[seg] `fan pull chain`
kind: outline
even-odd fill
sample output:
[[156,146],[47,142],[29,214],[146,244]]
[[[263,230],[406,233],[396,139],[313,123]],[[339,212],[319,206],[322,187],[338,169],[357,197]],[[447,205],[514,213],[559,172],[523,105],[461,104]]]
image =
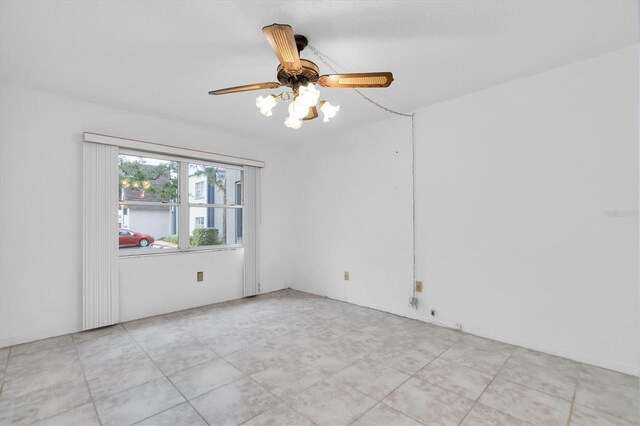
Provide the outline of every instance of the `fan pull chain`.
[[[359,90],[354,88],[353,90],[363,98],[372,104],[383,110],[396,115],[403,116],[411,118],[411,138],[412,144],[411,148],[412,166],[412,275],[413,279],[412,284],[412,296],[408,305],[417,310],[418,306],[418,300],[416,297],[416,290],[415,286],[416,280],[416,155],[415,128],[414,113],[409,114],[393,110],[384,106],[368,97]],[[329,58],[308,43],[307,47],[335,74],[340,74],[332,65]]]
[[412,146],[411,150],[412,162],[412,268],[413,280],[412,284],[413,290],[413,297],[409,304],[417,310],[416,285],[416,207],[416,152],[415,129],[415,119],[414,121],[415,114],[411,114],[411,134]]
[[[375,101],[364,94],[359,90],[354,88],[353,90],[366,100],[377,107],[390,113],[402,116],[411,117],[414,115],[393,110]],[[307,47],[328,67],[335,75],[340,73],[328,62],[328,58],[314,47],[308,43]]]

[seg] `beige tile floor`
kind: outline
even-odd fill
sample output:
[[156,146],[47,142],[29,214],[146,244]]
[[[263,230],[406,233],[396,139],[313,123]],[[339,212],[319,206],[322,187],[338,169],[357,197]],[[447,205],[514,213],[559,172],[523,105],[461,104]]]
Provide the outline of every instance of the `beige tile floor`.
[[163,315],[101,329],[0,349],[0,424],[109,425],[291,424],[370,425],[462,424],[467,425],[504,424],[574,425],[639,424],[638,378],[372,310],[290,290],[280,292]]

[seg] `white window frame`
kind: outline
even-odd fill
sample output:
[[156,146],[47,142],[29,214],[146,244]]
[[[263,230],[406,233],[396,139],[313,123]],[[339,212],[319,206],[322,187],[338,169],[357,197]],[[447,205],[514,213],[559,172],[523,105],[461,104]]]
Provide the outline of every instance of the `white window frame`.
[[[244,168],[239,166],[215,162],[190,158],[192,159],[186,159],[182,168],[184,175],[179,176],[183,179],[179,185],[184,187],[185,194],[188,194],[189,164],[193,164],[221,168],[228,170],[237,170],[241,172],[241,182],[244,182]],[[191,207],[210,208],[243,209],[244,207],[241,199],[241,204],[223,204],[215,203],[211,204],[204,202],[189,202],[189,197],[186,197],[186,212],[180,213],[179,218],[183,213],[186,218],[185,222],[187,227],[186,234],[189,234],[188,225],[189,227],[189,216]],[[242,248],[244,244],[220,244],[222,245],[195,247],[186,247],[185,250],[190,251],[198,251],[219,248],[217,249]]]
[[143,250],[119,250],[119,257],[142,256],[176,253],[183,253],[209,251],[214,251],[244,248],[243,244],[224,244],[209,246],[190,246],[190,222],[190,207],[196,207],[238,209],[244,209],[244,204],[227,205],[223,204],[210,204],[199,202],[189,202],[189,164],[193,164],[237,170],[241,171],[241,187],[244,192],[244,168],[238,165],[214,162],[198,158],[174,156],[147,151],[142,151],[120,148],[117,154],[177,162],[178,169],[178,195],[177,202],[151,202],[129,201],[119,201],[119,207],[128,207],[138,205],[144,205],[175,206],[178,210],[177,228],[178,232],[178,248],[156,248],[150,247]]

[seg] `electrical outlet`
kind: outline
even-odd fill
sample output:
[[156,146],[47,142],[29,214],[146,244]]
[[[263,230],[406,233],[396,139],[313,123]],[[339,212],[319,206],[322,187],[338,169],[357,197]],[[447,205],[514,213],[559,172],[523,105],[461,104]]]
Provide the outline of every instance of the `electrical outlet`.
[[416,281],[415,284],[415,291],[418,292],[422,292],[423,288],[423,284],[422,281]]
[[344,280],[347,281],[349,280],[350,276],[349,277],[349,273],[350,272],[346,271],[344,273]]
[[203,280],[203,271],[198,271],[197,274],[197,282],[202,282]]

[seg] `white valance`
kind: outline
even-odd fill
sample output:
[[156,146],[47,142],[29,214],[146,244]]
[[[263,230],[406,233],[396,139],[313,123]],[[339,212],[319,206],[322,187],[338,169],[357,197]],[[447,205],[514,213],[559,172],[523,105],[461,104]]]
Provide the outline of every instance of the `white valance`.
[[197,150],[184,148],[166,144],[161,144],[99,134],[86,132],[84,134],[84,141],[99,144],[110,145],[147,152],[167,154],[187,158],[206,160],[241,166],[251,166],[261,168],[265,166],[264,161],[226,155],[202,150]]

